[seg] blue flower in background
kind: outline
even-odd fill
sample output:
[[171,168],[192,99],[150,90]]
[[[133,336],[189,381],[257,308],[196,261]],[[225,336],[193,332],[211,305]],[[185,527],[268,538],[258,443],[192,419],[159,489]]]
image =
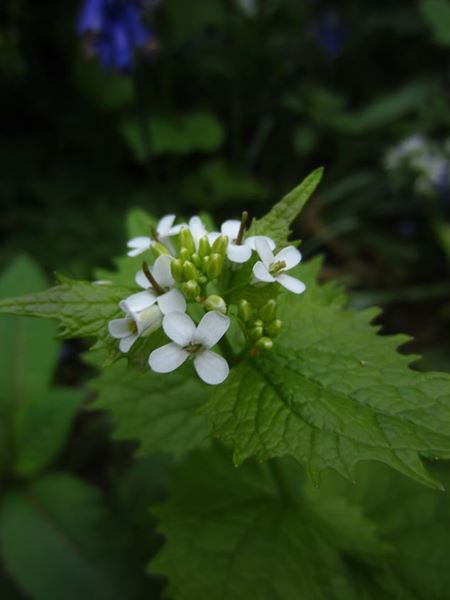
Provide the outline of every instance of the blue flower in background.
[[127,71],[132,69],[134,61],[134,51],[138,48],[144,51],[147,55],[151,55],[157,50],[157,39],[153,31],[144,24],[141,5],[135,0],[85,0],[77,25],[77,32],[84,37],[86,48],[89,54],[97,55],[103,68],[107,70],[115,68],[121,71]]
[[316,23],[314,27],[314,33],[317,40],[327,56],[331,58],[336,58],[341,54],[347,32],[343,21],[339,14],[335,12],[326,12]]

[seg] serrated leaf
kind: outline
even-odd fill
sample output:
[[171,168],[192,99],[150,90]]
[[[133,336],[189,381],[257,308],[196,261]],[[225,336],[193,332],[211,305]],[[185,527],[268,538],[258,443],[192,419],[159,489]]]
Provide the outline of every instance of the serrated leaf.
[[[75,415],[83,397],[81,391],[51,388],[53,373],[58,357],[59,345],[54,339],[56,329],[52,323],[16,317],[1,316],[0,327],[2,342],[8,350],[0,355],[0,380],[1,384],[0,403],[0,428],[4,433],[1,453],[2,461],[6,460],[18,476],[27,476],[47,466],[63,446]],[[31,290],[45,287],[45,280],[36,265],[29,258],[22,257],[13,263],[0,279],[0,298],[15,293],[25,293]]]
[[[240,470],[233,469],[227,455],[210,452],[196,454],[174,471],[167,501],[155,511],[161,522],[160,528],[166,539],[166,544],[150,566],[151,570],[169,577],[169,597],[185,600],[268,600],[296,600],[303,598],[310,600],[353,600],[372,597],[368,591],[376,588],[374,563],[383,555],[386,548],[376,535],[373,525],[341,498],[328,498],[301,488],[301,474],[294,463],[276,461],[274,465],[248,463]],[[367,581],[362,588],[358,578],[358,567],[364,567]]]
[[5,568],[28,597],[34,600],[58,600],[63,597],[68,600],[78,600],[83,597],[110,600],[131,597],[120,579],[121,568],[101,534],[106,515],[105,510],[98,492],[70,475],[54,474],[35,480],[26,488],[10,491],[3,499],[0,505],[0,538],[1,552]]
[[305,264],[296,271],[300,279],[307,282],[307,292],[301,296],[286,294],[280,297],[280,317],[285,325],[272,353],[247,360],[234,369],[224,384],[215,389],[212,397],[203,410],[213,423],[214,433],[233,445],[236,465],[253,455],[261,459],[287,455],[295,457],[316,480],[323,469],[331,468],[353,479],[353,467],[358,461],[371,459],[383,462],[424,484],[434,487],[440,486],[426,471],[419,456],[448,457],[450,452],[450,376],[439,373],[418,373],[409,368],[411,357],[400,356],[395,349],[407,339],[402,336],[378,336],[371,322],[378,313],[376,309],[357,312],[342,307],[342,297],[319,286],[311,279],[313,269]]
[[23,316],[38,317],[55,320],[59,323],[62,328],[61,336],[65,338],[74,337],[97,338],[96,348],[107,348],[112,357],[118,354],[116,341],[109,336],[107,324],[111,320],[121,315],[118,305],[120,301],[135,291],[129,287],[114,285],[103,285],[82,281],[76,281],[60,277],[60,284],[43,292],[7,299],[0,301],[0,313]]
[[322,179],[323,173],[323,168],[318,168],[310,174],[295,188],[279,202],[262,218],[253,222],[247,233],[248,236],[259,235],[265,235],[271,237],[275,242],[277,246],[282,246],[286,244],[290,234],[290,226],[300,213]]
[[140,441],[139,454],[150,454],[158,452],[168,452],[178,457],[194,448],[205,445],[210,431],[209,422],[201,415],[197,414],[198,409],[208,396],[209,390],[199,379],[194,377],[189,368],[180,369],[168,375],[164,378],[148,370],[142,374],[128,369],[126,361],[122,360],[104,370],[91,385],[99,395],[92,408],[107,409],[112,415],[116,426],[115,437],[122,439],[131,439]]

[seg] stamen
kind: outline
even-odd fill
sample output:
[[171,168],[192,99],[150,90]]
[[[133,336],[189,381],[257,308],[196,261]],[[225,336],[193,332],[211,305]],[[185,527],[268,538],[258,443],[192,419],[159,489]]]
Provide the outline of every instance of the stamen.
[[286,268],[286,264],[285,261],[279,261],[271,264],[270,269],[270,271],[269,269],[270,274],[274,275],[279,273],[281,271]]
[[248,219],[248,212],[246,211],[245,210],[242,214],[241,218],[241,222],[238,234],[234,243],[237,245],[242,245],[242,243],[245,231],[246,224]]
[[184,347],[185,350],[190,353],[195,353],[200,350],[201,346],[201,344],[190,343]]
[[146,261],[145,260],[142,264],[142,268],[144,273],[152,287],[155,292],[159,295],[163,294],[165,292],[164,291],[160,286],[153,276]]

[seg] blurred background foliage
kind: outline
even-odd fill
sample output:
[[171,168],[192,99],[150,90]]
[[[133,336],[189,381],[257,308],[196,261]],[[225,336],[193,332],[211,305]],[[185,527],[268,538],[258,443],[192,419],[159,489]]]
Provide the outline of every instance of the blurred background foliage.
[[[158,41],[150,53],[138,53],[132,69],[103,71],[96,56],[87,56],[85,40],[75,33],[81,1],[27,3],[23,0],[3,0],[0,10],[0,104],[3,124],[0,145],[1,252],[2,296],[34,290],[52,280],[54,270],[73,277],[93,278],[96,267],[109,268],[125,248],[125,219],[130,207],[140,207],[158,216],[172,211],[182,216],[208,210],[217,221],[238,216],[243,209],[258,217],[316,166],[326,166],[326,178],[295,228],[306,258],[320,252],[326,256],[323,278],[336,277],[351,289],[354,306],[382,305],[386,310],[381,320],[385,332],[407,332],[417,338],[408,348],[425,354],[420,368],[448,369],[450,328],[450,69],[450,4],[448,0],[379,0],[373,3],[362,0],[212,0],[148,2],[147,20]],[[123,592],[122,597],[142,597],[143,590],[158,590],[160,584],[139,578],[132,570],[145,563],[158,540],[139,536],[143,521],[150,520],[146,507],[162,494],[161,462],[138,462],[131,467],[131,447],[109,441],[110,424],[105,414],[76,412],[85,396],[84,383],[94,370],[80,359],[84,345],[51,343],[52,327],[48,323],[25,324],[30,360],[43,361],[40,381],[29,381],[30,394],[18,413],[9,406],[14,391],[4,386],[11,365],[3,361],[1,445],[5,440],[6,423],[12,421],[14,457],[8,457],[8,499],[0,516],[0,535],[7,540],[18,536],[15,524],[25,520],[43,537],[54,535],[24,498],[34,494],[83,550],[94,528],[98,533],[98,548],[86,547],[87,559],[99,562],[98,586],[104,569],[116,570],[117,557],[102,533],[101,522],[126,512],[128,524],[114,535],[136,554],[128,575],[140,590]],[[21,585],[33,598],[53,598],[41,581],[58,555],[58,540],[51,539],[47,565],[40,564],[31,589]],[[65,411],[56,416],[38,444],[28,436],[53,412],[57,394],[66,394]],[[72,503],[89,507],[75,524],[50,503],[55,496]],[[41,553],[30,544],[26,557],[7,556],[8,569],[20,580],[21,560],[31,565]],[[76,555],[77,582],[93,575]],[[91,588],[78,584],[74,598]],[[107,507],[96,489],[107,490]],[[7,335],[13,321],[2,318]],[[95,597],[113,597],[107,588]],[[61,389],[48,393],[48,386],[57,383]],[[32,256],[38,266],[18,255]]]

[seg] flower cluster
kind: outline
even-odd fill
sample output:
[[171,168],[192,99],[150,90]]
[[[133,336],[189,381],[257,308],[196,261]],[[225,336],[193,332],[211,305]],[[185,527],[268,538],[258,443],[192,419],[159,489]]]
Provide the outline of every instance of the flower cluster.
[[119,349],[126,354],[139,338],[149,336],[161,327],[171,342],[156,349],[149,356],[149,366],[154,372],[165,373],[173,371],[191,357],[198,376],[205,382],[212,385],[222,383],[228,375],[229,369],[226,358],[210,349],[223,340],[233,318],[241,328],[245,342],[252,354],[273,349],[273,339],[279,332],[283,323],[276,317],[277,301],[272,297],[256,310],[245,298],[234,300],[230,306],[225,301],[233,278],[253,259],[245,273],[246,282],[238,287],[263,286],[275,283],[298,295],[306,289],[302,281],[286,273],[300,262],[302,254],[293,246],[285,247],[275,254],[276,243],[268,236],[246,236],[247,213],[243,213],[241,220],[229,220],[222,224],[220,231],[208,231],[200,217],[194,216],[186,223],[175,225],[175,215],[168,215],[162,218],[157,225],[150,228],[150,236],[133,238],[128,243],[128,256],[133,257],[146,253],[155,260],[150,267],[145,260],[135,277],[135,283],[141,289],[119,303],[124,316],[109,323],[110,336],[119,339]]
[[406,138],[389,150],[385,157],[385,167],[392,175],[395,182],[402,186],[406,185],[411,181],[415,192],[420,195],[428,196],[437,194],[443,198],[448,200],[450,188],[450,139],[440,145],[431,141],[422,134],[416,134]]
[[97,55],[104,70],[115,68],[120,71],[128,71],[133,67],[134,52],[136,48],[140,49],[148,56],[152,56],[158,48],[157,38],[154,33],[143,21],[143,12],[147,7],[137,0],[85,0],[78,20],[77,33],[83,37],[85,50],[90,55]]

